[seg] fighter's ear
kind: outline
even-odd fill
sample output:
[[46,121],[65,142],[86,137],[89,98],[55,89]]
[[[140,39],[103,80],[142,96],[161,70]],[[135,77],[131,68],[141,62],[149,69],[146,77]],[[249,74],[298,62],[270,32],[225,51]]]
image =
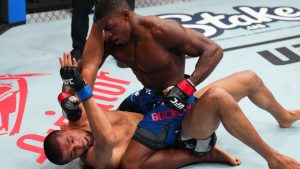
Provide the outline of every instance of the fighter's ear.
[[123,9],[121,12],[122,18],[127,21],[128,20],[129,20],[130,13],[128,9]]
[[68,125],[62,125],[61,124],[60,129],[64,131],[65,130],[71,129],[70,128],[70,126]]

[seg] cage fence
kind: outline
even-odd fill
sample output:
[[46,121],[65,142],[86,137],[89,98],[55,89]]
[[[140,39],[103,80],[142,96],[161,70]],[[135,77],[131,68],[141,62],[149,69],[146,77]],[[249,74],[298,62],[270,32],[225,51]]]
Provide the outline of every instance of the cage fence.
[[[48,8],[47,6],[47,2],[46,5],[44,2],[44,6],[40,7],[35,7],[35,10],[29,10],[28,14],[26,16],[26,23],[35,23],[46,22],[63,19],[71,18],[72,13],[70,0],[60,0],[60,3],[65,2],[62,4],[60,4],[60,8],[65,8],[63,9],[54,10],[59,7],[57,7],[53,6],[54,3],[48,4]],[[164,5],[168,4],[185,2],[192,1],[194,0],[136,0],[135,3],[135,8],[144,8],[154,6]],[[27,0],[27,3],[32,6],[41,2],[43,0]]]

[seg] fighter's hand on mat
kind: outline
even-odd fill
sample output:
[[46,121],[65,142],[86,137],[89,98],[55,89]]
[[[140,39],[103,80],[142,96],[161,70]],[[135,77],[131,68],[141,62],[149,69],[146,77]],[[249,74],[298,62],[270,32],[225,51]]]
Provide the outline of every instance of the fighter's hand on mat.
[[61,106],[63,111],[62,112],[64,117],[71,121],[76,121],[80,119],[82,113],[79,107],[80,101],[74,96],[70,93],[66,92],[61,92],[58,96],[58,101]]
[[60,74],[62,78],[64,84],[69,86],[73,88],[75,90],[76,94],[81,101],[83,101],[91,97],[92,97],[92,92],[89,86],[87,85],[86,84],[79,71],[76,60],[73,58],[72,60],[70,53],[64,53],[64,56],[61,58],[59,58],[60,66],[61,64]]
[[174,109],[177,110],[181,111],[185,109],[189,96],[191,96],[196,90],[194,86],[191,81],[190,81],[186,79],[181,81],[175,86],[172,86],[165,89],[163,93],[165,93],[163,99],[164,103]]

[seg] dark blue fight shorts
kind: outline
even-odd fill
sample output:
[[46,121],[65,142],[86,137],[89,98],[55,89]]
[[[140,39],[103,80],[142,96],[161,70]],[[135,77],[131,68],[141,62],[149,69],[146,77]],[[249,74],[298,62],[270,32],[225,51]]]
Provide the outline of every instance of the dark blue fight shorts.
[[124,110],[136,112],[144,114],[144,118],[138,125],[138,127],[133,137],[133,139],[153,150],[163,149],[174,145],[179,134],[180,134],[182,121],[191,108],[196,102],[196,98],[193,96],[189,96],[187,108],[183,111],[178,111],[173,109],[168,106],[164,105],[162,99],[162,95],[157,93],[155,90],[145,88],[141,90],[132,94],[124,100],[122,104],[120,105],[119,110]]

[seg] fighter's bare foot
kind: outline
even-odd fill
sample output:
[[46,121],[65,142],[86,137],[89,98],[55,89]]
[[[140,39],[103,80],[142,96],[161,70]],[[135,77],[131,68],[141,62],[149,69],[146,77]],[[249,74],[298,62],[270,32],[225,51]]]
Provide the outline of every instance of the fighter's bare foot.
[[283,128],[287,128],[291,126],[294,122],[300,119],[300,109],[296,109],[298,110],[289,110],[289,115],[281,122],[279,122],[279,126]]
[[300,169],[300,163],[294,159],[290,157],[279,154],[280,155],[277,155],[273,157],[271,158],[273,159],[268,160],[268,165],[270,169]]
[[215,147],[206,155],[210,158],[209,159],[207,162],[219,163],[223,163],[228,164],[232,166],[237,166],[241,164],[241,163],[240,159],[234,157],[230,155],[224,151],[217,147]]

